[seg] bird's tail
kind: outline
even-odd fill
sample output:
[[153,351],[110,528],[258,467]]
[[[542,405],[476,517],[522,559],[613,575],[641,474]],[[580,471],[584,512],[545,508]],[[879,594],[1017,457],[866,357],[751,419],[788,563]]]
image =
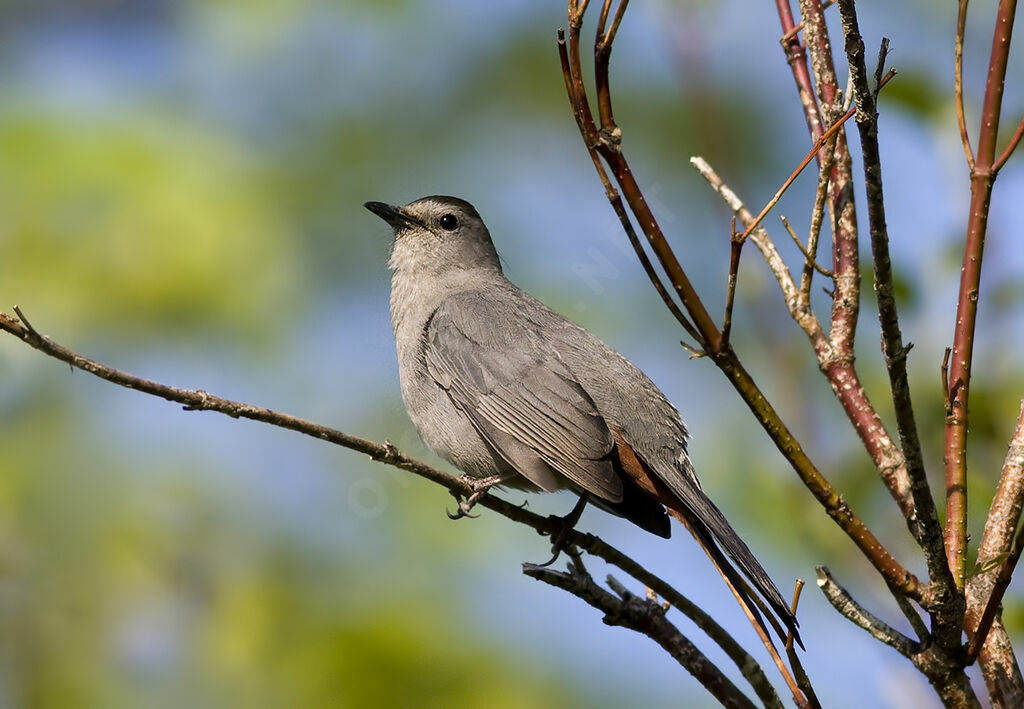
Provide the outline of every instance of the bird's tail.
[[[795,616],[766,572],[714,503],[705,495],[691,475],[662,477],[650,468],[636,453],[617,429],[612,430],[616,445],[613,450],[617,470],[648,495],[669,510],[690,532],[705,551],[750,617],[765,633],[766,638],[770,634],[756,602],[758,594],[764,601],[772,613],[765,613],[778,635],[785,641],[789,632],[802,649]],[[753,594],[742,576],[749,580],[757,592]],[[642,522],[633,520],[643,528]]]
[[671,514],[681,522],[704,550],[730,587],[739,602],[765,632],[769,633],[758,607],[757,599],[751,596],[750,588],[737,570],[737,566],[772,612],[766,616],[776,632],[785,642],[788,632],[802,649],[803,644],[798,631],[798,623],[792,611],[771,579],[753,554],[711,500],[698,489],[693,490],[689,500],[679,499],[680,495],[674,495],[676,504],[667,504]]

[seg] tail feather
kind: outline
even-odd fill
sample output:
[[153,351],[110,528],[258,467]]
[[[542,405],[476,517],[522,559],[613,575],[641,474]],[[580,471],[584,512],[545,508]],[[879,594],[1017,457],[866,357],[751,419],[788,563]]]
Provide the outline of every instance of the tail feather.
[[[729,579],[735,583],[738,579],[740,587],[746,586],[743,580],[739,578],[733,563],[738,567],[799,645],[804,648],[798,630],[798,623],[792,611],[767,573],[747,546],[731,526],[714,503],[699,489],[693,488],[690,495],[675,495],[680,499],[682,510],[669,505],[689,530],[724,574],[738,577]],[[779,636],[785,641],[786,634],[776,627]]]
[[[747,578],[775,616],[781,621],[797,643],[804,648],[797,629],[797,620],[770,577],[721,512],[692,479],[681,475],[663,477],[651,469],[625,440],[619,430],[612,428],[615,445],[612,452],[617,470],[638,487],[667,508],[688,529],[732,587],[741,603],[766,633],[768,632],[747,585],[735,567]],[[784,641],[787,634],[769,614],[776,631]]]

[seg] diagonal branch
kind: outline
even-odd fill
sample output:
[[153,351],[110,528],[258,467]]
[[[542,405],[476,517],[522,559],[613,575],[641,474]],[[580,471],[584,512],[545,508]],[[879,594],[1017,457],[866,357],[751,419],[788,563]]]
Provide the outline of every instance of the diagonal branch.
[[993,165],[993,171],[998,172],[1012,154],[1024,137],[1024,117],[1020,120],[1016,130],[1003,152]]
[[[524,564],[523,571],[526,575],[566,591],[604,613],[604,624],[628,628],[651,638],[663,648],[725,707],[753,709],[754,705],[707,657],[666,618],[664,610],[653,601],[635,596],[609,578],[609,584],[617,588],[618,597],[600,586],[577,560],[570,562],[567,573],[531,564]],[[777,697],[769,706],[781,707]]]
[[[853,365],[852,356],[843,356],[832,346],[810,308],[800,308],[801,295],[785,263],[768,234],[761,227],[753,231],[750,237],[759,248],[777,280],[791,316],[807,335],[814,349],[820,368],[876,466],[885,485],[899,505],[911,529],[917,534],[917,515],[911,496],[902,455],[888,434],[878,413],[869,399]],[[691,158],[691,162],[743,223],[748,223],[754,218],[740,199],[702,158]]]
[[[401,453],[389,442],[379,443],[273,410],[222,398],[204,391],[176,388],[118,370],[85,357],[41,335],[28,321],[19,308],[14,307],[20,321],[0,311],[0,328],[44,354],[117,385],[182,404],[187,411],[213,411],[235,418],[244,418],[280,427],[363,453],[372,459],[417,475],[444,487],[455,495],[468,496],[474,490],[462,479]],[[625,554],[593,535],[569,529],[564,541],[617,567],[662,596],[689,618],[717,644],[736,665],[761,697],[774,693],[761,667],[716,621],[676,589]],[[477,503],[513,521],[530,527],[549,536],[567,532],[561,519],[541,516],[493,495],[486,495]]]
[[[634,228],[618,191],[612,184],[596,150],[594,142],[585,141],[594,166],[605,189],[606,196],[619,219],[625,233],[651,283],[667,308],[688,334],[700,345],[701,337],[693,325],[682,312],[655,269]],[[586,135],[587,126],[594,123],[587,103],[576,100],[577,96],[569,66],[569,62],[564,35],[564,31],[560,29],[558,33],[558,49],[567,91],[578,127]]]
[[846,590],[835,581],[827,567],[819,566],[815,568],[817,573],[817,584],[834,608],[843,616],[866,631],[877,640],[895,649],[902,655],[909,657],[919,650],[919,646],[915,642],[875,616],[854,600]]

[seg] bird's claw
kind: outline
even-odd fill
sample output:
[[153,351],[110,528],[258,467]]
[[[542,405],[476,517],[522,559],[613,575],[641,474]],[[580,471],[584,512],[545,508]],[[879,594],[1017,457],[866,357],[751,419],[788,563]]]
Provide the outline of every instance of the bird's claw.
[[554,564],[560,556],[565,545],[564,544],[558,545],[553,544],[552,547],[553,554],[549,560],[543,563],[535,564],[535,566],[542,568],[548,567]]
[[583,493],[571,512],[564,517],[554,516],[549,517],[554,522],[560,523],[558,531],[550,535],[552,540],[552,557],[546,562],[536,566],[541,567],[548,567],[555,563],[568,544],[569,537],[581,517],[589,497]]
[[446,513],[449,519],[456,520],[463,518],[476,518],[480,515],[470,514],[471,511],[479,499],[487,491],[481,492],[475,492],[465,499],[463,499],[462,495],[454,490],[449,492],[456,500],[458,504],[458,508],[456,512],[452,513],[446,509]]

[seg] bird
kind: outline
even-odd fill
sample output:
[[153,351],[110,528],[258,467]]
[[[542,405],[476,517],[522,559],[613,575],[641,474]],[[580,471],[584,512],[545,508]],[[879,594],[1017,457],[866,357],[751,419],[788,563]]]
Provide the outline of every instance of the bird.
[[453,517],[464,516],[494,485],[536,492],[574,491],[581,498],[566,522],[574,525],[588,502],[662,538],[671,536],[670,515],[680,521],[712,560],[764,631],[768,630],[752,601],[744,576],[782,624],[772,623],[781,638],[790,633],[801,646],[797,620],[767,572],[702,488],[687,450],[688,431],[678,410],[643,372],[596,336],[533,298],[505,277],[490,232],[474,206],[460,198],[434,194],[400,206],[370,200],[363,206],[389,224],[394,236],[388,262],[391,272],[390,308],[404,405],[421,439],[433,451],[463,472],[473,491]]

